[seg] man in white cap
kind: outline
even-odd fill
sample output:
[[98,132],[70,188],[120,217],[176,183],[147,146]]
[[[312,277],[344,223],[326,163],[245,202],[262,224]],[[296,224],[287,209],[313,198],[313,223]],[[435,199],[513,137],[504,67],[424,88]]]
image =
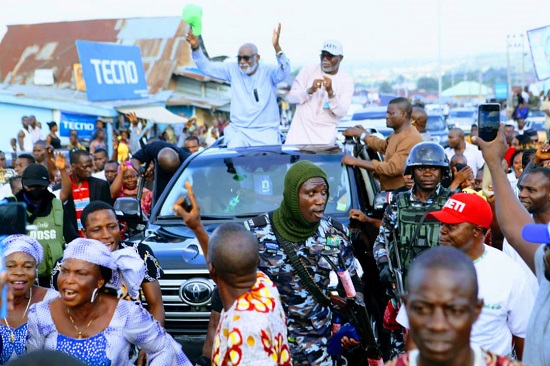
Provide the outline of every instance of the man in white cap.
[[337,132],[336,128],[340,119],[346,115],[352,100],[354,86],[352,78],[345,72],[339,69],[340,64],[344,57],[342,45],[338,40],[326,40],[323,45],[320,56],[320,63],[307,66],[302,69],[296,78],[288,95],[288,102],[298,105],[287,137],[286,144],[335,144]]

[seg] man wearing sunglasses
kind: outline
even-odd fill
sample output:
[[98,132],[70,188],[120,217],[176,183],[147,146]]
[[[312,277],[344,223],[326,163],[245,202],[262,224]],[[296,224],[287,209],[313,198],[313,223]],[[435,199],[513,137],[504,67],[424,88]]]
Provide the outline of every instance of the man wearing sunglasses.
[[307,66],[302,69],[296,78],[288,95],[289,102],[297,105],[295,114],[285,144],[336,144],[337,126],[340,119],[346,115],[352,100],[354,86],[352,78],[345,72],[339,69],[340,64],[344,57],[342,45],[338,40],[326,40],[323,45],[320,55],[320,63]]
[[246,43],[239,48],[236,63],[211,62],[205,55],[200,47],[199,38],[190,31],[187,36],[187,41],[191,44],[193,58],[198,68],[208,76],[224,80],[231,83],[232,93],[230,114],[231,118],[230,124],[224,129],[224,140],[228,147],[267,145],[276,145],[281,143],[279,132],[280,115],[277,100],[277,84],[288,77],[291,70],[289,60],[283,52],[279,44],[281,26],[280,23],[273,33],[272,43],[276,52],[277,66],[260,64],[260,56],[256,46],[251,43]]

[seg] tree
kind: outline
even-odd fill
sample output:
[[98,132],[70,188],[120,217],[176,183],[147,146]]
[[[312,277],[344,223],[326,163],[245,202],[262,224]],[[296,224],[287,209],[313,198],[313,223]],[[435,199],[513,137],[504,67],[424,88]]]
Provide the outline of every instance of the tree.
[[383,81],[379,86],[379,92],[382,93],[391,93],[393,92],[393,88],[391,84],[387,81]]
[[434,92],[438,90],[438,80],[434,78],[428,77],[420,77],[417,82],[417,89],[422,89],[429,92]]

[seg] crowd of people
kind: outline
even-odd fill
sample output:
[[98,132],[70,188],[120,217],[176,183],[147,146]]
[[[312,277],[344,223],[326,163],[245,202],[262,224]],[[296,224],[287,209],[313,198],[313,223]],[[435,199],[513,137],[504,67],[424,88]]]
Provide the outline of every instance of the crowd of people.
[[[341,164],[370,172],[389,199],[379,220],[357,209],[349,210],[354,231],[377,233],[364,249],[370,261],[357,255],[358,238],[345,225],[323,214],[328,201],[329,181],[322,168],[304,159],[293,163],[284,176],[283,198],[278,208],[239,224],[223,224],[210,236],[200,221],[200,206],[189,181],[186,185],[190,206],[182,196],[172,209],[195,234],[205,256],[210,276],[216,282],[209,331],[198,365],[339,365],[343,364],[434,365],[550,365],[550,308],[547,303],[550,292],[550,143],[532,140],[533,148],[513,143],[524,133],[523,126],[501,126],[496,140],[488,142],[457,128],[450,130],[448,149],[431,141],[425,131],[427,113],[401,97],[390,100],[385,118],[393,134],[383,140],[361,126],[348,128],[343,135],[385,156],[382,162],[344,155]],[[27,234],[11,235],[3,240],[6,273],[0,279],[10,286],[10,310],[0,325],[2,364],[40,352],[46,357],[72,356],[65,364],[112,365],[192,365],[180,346],[163,328],[165,318],[159,281],[164,273],[150,247],[124,241],[124,232],[112,204],[118,197],[136,198],[144,215],[148,215],[177,169],[192,154],[223,136],[228,148],[281,143],[276,85],[291,73],[290,61],[280,46],[281,24],[271,37],[278,65],[261,64],[257,46],[247,43],[238,49],[237,63],[212,63],[203,52],[200,39],[190,31],[187,37],[196,65],[206,74],[232,83],[231,122],[216,119],[215,126],[206,130],[191,119],[178,134],[171,127],[143,145],[136,139],[143,127],[134,114],[127,115],[131,127],[115,137],[112,156],[107,153],[105,125],[100,121],[86,148],[71,130],[68,160],[59,150],[61,143],[55,122],[49,123],[50,133],[44,138],[35,117],[23,117],[21,130],[14,142],[14,175],[2,188],[2,196],[26,204],[28,222],[33,225]],[[329,39],[321,45],[320,62],[302,69],[287,97],[298,106],[286,143],[335,145],[338,120],[347,114],[353,92],[351,77],[338,68],[344,57],[341,42]],[[380,324],[357,321],[367,309]],[[515,115],[521,118],[524,108],[519,97]],[[5,155],[0,152],[0,168],[5,168]],[[373,291],[371,282],[377,282],[383,291]],[[542,108],[550,120],[550,111],[542,101]],[[149,308],[141,306],[142,296]]]

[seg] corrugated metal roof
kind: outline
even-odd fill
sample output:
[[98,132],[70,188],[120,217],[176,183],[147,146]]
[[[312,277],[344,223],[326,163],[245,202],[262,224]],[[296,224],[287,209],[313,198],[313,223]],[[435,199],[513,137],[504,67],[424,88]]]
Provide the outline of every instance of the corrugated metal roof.
[[118,100],[98,102],[92,102],[88,100],[85,92],[48,86],[18,85],[0,84],[0,103],[36,106],[53,109],[57,109],[67,112],[81,113],[102,116],[117,116],[115,108],[122,107],[143,106],[151,104],[159,104],[164,105],[174,92],[167,90],[151,95],[146,98],[129,100]]
[[206,75],[196,67],[191,67],[193,68],[188,68],[178,69],[174,70],[174,74],[190,78],[196,80],[205,82],[209,81],[213,81],[219,83],[229,84],[229,83],[223,80],[211,77]]
[[195,96],[174,92],[166,103],[167,106],[176,105],[191,105],[202,108],[209,109],[218,109],[224,106],[229,105],[231,101],[230,99],[214,98],[203,97]]
[[158,17],[150,18],[112,19],[35,24],[29,25],[10,25],[0,45],[0,79],[3,83],[33,85],[34,69],[53,69],[56,87],[66,89],[74,89],[73,64],[79,62],[75,41],[79,39],[102,42],[109,42],[139,46],[141,50],[149,92],[153,94],[167,87],[174,70],[194,66],[189,47],[185,40],[186,23],[179,17]]

